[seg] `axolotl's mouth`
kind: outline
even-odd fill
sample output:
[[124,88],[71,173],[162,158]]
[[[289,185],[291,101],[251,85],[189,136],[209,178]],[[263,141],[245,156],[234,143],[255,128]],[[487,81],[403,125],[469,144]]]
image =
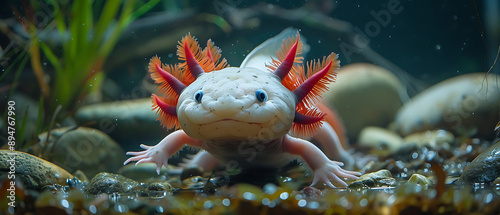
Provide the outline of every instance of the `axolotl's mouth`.
[[263,133],[265,129],[266,123],[261,123],[249,122],[232,119],[223,119],[212,122],[199,125],[199,133],[203,136],[209,139],[231,138],[250,138],[255,136],[255,134]]
[[269,139],[269,140],[278,138],[288,131],[289,127],[279,123],[276,116],[267,121],[262,123],[242,121],[240,120],[227,118],[201,124],[197,124],[196,126],[191,125],[190,131],[186,131],[187,133],[191,133],[201,139],[210,140],[220,140],[224,139],[235,140],[246,140],[254,138],[263,139]]

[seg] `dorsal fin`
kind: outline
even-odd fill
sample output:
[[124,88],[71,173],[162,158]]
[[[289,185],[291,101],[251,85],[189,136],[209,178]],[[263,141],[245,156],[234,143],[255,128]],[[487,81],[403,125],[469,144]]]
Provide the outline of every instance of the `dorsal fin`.
[[166,101],[154,94],[152,94],[152,104],[153,102],[152,110],[159,114],[158,120],[160,121],[162,126],[168,129],[174,128],[180,128],[180,125],[177,116],[176,111],[176,107],[177,106],[168,104]]

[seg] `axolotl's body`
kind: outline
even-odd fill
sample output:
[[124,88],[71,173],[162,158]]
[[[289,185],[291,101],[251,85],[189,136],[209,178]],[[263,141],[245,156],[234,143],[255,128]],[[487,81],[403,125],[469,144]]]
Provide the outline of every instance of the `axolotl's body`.
[[332,54],[320,61],[308,64],[308,75],[305,74],[301,55],[302,44],[298,37],[285,41],[280,51],[276,53],[278,59],[273,59],[268,67],[272,72],[250,67],[228,67],[225,59],[220,60],[220,50],[209,41],[206,49],[201,50],[195,40],[189,34],[179,44],[178,57],[186,62],[171,66],[162,64],[156,56],[152,59],[149,66],[152,78],[159,84],[159,92],[164,94],[161,98],[153,94],[153,109],[158,111],[163,125],[167,127],[178,127],[183,128],[170,134],[155,146],[140,145],[145,151],[126,153],[132,156],[125,163],[132,161],[156,163],[158,172],[162,165],[167,166],[168,159],[186,145],[197,147],[205,150],[198,153],[191,162],[209,171],[217,165],[229,162],[241,168],[283,167],[299,156],[303,159],[313,172],[314,176],[312,185],[322,182],[333,188],[332,179],[342,186],[347,184],[338,177],[356,179],[359,173],[342,169],[342,163],[330,160],[320,149],[310,142],[290,135],[308,137],[329,125],[322,125],[323,114],[313,106],[319,99],[327,84],[334,80],[338,66],[337,54]]

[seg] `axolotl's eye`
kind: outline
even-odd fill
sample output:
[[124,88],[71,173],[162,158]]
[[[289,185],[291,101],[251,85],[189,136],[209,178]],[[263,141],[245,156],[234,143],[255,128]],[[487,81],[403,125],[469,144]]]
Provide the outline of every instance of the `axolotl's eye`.
[[256,97],[259,102],[263,102],[267,101],[268,97],[267,93],[263,90],[261,89],[259,89],[255,91],[255,93]]
[[203,96],[203,92],[204,91],[200,90],[194,94],[194,99],[197,103],[201,103],[201,101]]

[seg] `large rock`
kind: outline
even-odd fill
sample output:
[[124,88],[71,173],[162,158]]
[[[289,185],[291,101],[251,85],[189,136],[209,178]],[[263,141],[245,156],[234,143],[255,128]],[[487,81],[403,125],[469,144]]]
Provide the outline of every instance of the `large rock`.
[[341,67],[336,82],[329,85],[329,91],[323,95],[324,103],[329,107],[337,110],[345,125],[349,138],[354,139],[358,137],[359,133],[364,127],[369,126],[386,127],[394,118],[395,114],[402,104],[402,96],[404,100],[405,91],[403,86],[399,80],[389,71],[385,69],[371,64],[361,63],[357,63]]
[[465,169],[458,181],[464,183],[485,183],[493,181],[500,176],[500,140],[483,152],[472,161]]
[[103,132],[96,129],[84,127],[79,127],[75,129],[68,127],[51,130],[48,143],[43,143],[47,140],[48,131],[39,135],[40,142],[37,147],[43,146],[43,156],[71,172],[78,170],[82,170],[88,177],[92,177],[96,174],[103,171],[111,172],[115,172],[122,166],[125,159],[125,152],[116,142]]
[[422,92],[413,98],[400,109],[395,120],[395,127],[398,132],[405,136],[412,133],[421,131],[439,129],[444,129],[460,135],[464,135],[471,136],[475,135],[493,137],[493,128],[499,119],[500,93],[500,88],[497,81],[500,80],[500,76],[496,75],[489,75],[487,76],[483,73],[474,73],[458,76],[441,82]]
[[[119,142],[123,146],[131,145],[136,146],[140,143],[145,143],[150,145],[155,144],[161,140],[168,133],[166,129],[162,127],[158,121],[155,121],[158,117],[155,112],[150,108],[152,107],[151,98],[146,98],[142,99],[128,100],[113,102],[103,103],[85,106],[79,109],[75,115],[75,118],[80,125],[91,124],[91,126],[100,130],[106,133],[115,140]],[[125,148],[128,149],[137,149],[135,148]]]
[[[72,175],[62,168],[52,163],[27,153],[16,151],[4,150],[0,150],[0,181],[4,181],[6,179],[13,179],[21,181],[26,188],[40,190],[43,186],[56,184],[65,185],[67,179],[73,179]],[[15,172],[15,178],[9,178],[10,172]]]

